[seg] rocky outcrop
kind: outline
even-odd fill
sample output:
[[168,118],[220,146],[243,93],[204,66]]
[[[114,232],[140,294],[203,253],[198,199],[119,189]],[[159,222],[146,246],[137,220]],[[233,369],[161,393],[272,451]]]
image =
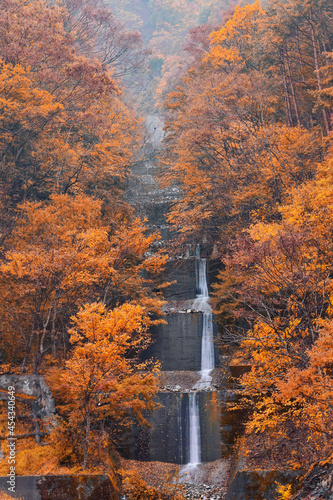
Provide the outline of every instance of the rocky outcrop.
[[36,416],[42,419],[47,418],[52,418],[55,413],[55,405],[52,393],[42,376],[36,375],[16,375],[6,374],[0,376],[0,399],[7,399],[7,395],[8,387],[11,386],[15,387],[15,392],[17,397],[23,396],[21,397],[27,396],[26,401],[32,405]]
[[5,400],[8,398],[8,391],[13,392],[17,401],[23,401],[31,407],[31,427],[34,426],[34,433],[37,444],[41,444],[43,438],[46,434],[41,431],[40,420],[46,422],[46,430],[49,431],[50,422],[54,421],[55,413],[55,405],[52,393],[50,389],[41,376],[35,375],[19,375],[5,374],[0,377],[0,399]]
[[276,500],[278,497],[278,486],[281,485],[285,486],[291,484],[293,490],[295,491],[298,483],[297,480],[301,471],[287,470],[237,470],[231,480],[225,500]]
[[333,460],[331,459],[320,464],[314,465],[304,477],[301,483],[301,490],[293,497],[293,500],[333,500]]
[[22,500],[119,500],[119,496],[115,493],[108,475],[79,475],[73,476],[69,475],[67,476],[16,476],[16,482],[15,493],[8,490],[7,477],[0,477],[0,499],[1,497],[1,491],[14,498],[19,498]]

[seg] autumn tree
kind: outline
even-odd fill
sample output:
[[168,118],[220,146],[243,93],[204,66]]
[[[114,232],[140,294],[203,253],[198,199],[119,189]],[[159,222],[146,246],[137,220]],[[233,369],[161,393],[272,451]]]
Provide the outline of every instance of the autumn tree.
[[[9,208],[24,200],[45,199],[52,193],[83,193],[97,195],[111,203],[120,202],[119,190],[127,176],[131,160],[138,137],[137,121],[133,114],[122,102],[120,84],[115,82],[110,63],[103,60],[101,54],[97,60],[93,48],[98,42],[90,33],[90,50],[81,48],[75,37],[79,36],[74,29],[69,29],[70,13],[63,7],[24,0],[9,0],[1,4],[0,26],[2,37],[0,48],[0,56],[3,60],[1,86],[0,134],[4,138],[0,153],[3,167],[1,173],[1,186]],[[84,25],[77,20],[76,30],[84,31]],[[112,29],[117,33],[116,24]]]
[[[114,0],[109,4],[118,18],[133,30],[139,30],[145,42],[149,53],[148,66],[145,71],[132,87],[134,91],[136,104],[150,114],[155,106],[162,108],[165,94],[170,91],[176,79],[188,68],[189,59],[189,53],[184,51],[182,46],[187,43],[189,32],[197,29],[197,25],[212,26],[218,25],[222,18],[225,10],[229,6],[238,2],[234,0],[225,0],[221,2],[217,0],[181,0],[173,1],[149,0],[145,2],[138,0]],[[145,92],[140,92],[143,87]]]
[[138,146],[141,131],[138,118],[125,102],[121,78],[137,70],[145,57],[138,32],[127,32],[102,2],[68,1],[63,4],[24,0],[6,0],[0,4],[0,153],[1,157],[0,188],[1,237],[0,278],[2,290],[0,340],[2,351],[2,369],[49,374],[59,395],[62,417],[53,437],[65,446],[54,453],[66,454],[67,438],[71,437],[73,446],[69,453],[68,463],[80,463],[83,469],[94,463],[100,442],[104,458],[110,461],[106,448],[113,449],[115,437],[125,423],[134,418],[143,424],[145,412],[154,408],[152,397],[156,391],[156,381],[151,371],[157,370],[157,365],[139,363],[139,355],[149,342],[148,327],[161,321],[162,291],[165,286],[157,276],[167,258],[157,247],[158,234],[147,234],[144,222],[135,217],[123,194],[134,153]]
[[[286,229],[266,226],[253,228],[251,242],[238,248],[230,259],[225,261],[227,268],[220,276],[221,282],[216,288],[221,307],[232,304],[236,321],[227,323],[225,333],[233,343],[239,345],[235,353],[237,363],[248,365],[251,371],[241,377],[241,405],[251,412],[246,428],[248,436],[248,447],[252,447],[257,435],[264,450],[261,455],[267,463],[280,464],[288,462],[292,466],[307,466],[329,452],[332,445],[331,413],[332,399],[330,388],[331,347],[329,342],[331,315],[332,279],[331,250],[323,248],[319,239],[305,231],[301,233],[295,229]],[[247,321],[247,329],[242,331],[237,317]],[[234,278],[230,284],[230,273]]]
[[330,2],[315,2],[311,1],[300,2],[293,0],[280,3],[273,1],[268,4],[267,11],[266,25],[263,31],[263,43],[268,65],[268,70],[278,74],[282,80],[283,97],[289,125],[311,127],[315,120],[322,129],[324,134],[328,134],[331,128],[330,116],[326,109],[313,108],[314,95],[324,88],[326,84],[322,80],[322,69],[327,63],[327,53],[331,50],[332,38],[332,29],[330,20],[332,13],[332,7]]
[[147,328],[150,322],[147,312],[142,306],[126,303],[112,310],[107,310],[103,303],[93,303],[82,308],[73,319],[74,326],[69,330],[71,343],[73,348],[64,368],[53,370],[48,376],[59,404],[60,413],[63,417],[61,432],[61,437],[67,454],[72,454],[71,461],[81,460],[83,470],[89,465],[104,462],[109,453],[105,453],[107,447],[114,447],[120,434],[120,430],[131,424],[134,417],[141,424],[147,423],[145,415],[156,406],[152,399],[157,390],[156,374],[158,370],[158,364],[151,364],[148,371],[148,362],[138,363],[137,356],[147,343]]
[[[237,362],[250,366],[250,371],[241,378],[243,403],[252,412],[247,425],[248,443],[255,441],[255,436],[259,436],[266,455],[265,459],[272,463],[289,462],[291,466],[307,466],[330,452],[332,441],[331,345],[332,287],[332,201],[331,178],[332,156],[330,148],[326,161],[318,165],[316,178],[295,189],[292,194],[292,201],[280,207],[282,220],[273,224],[257,222],[241,237],[230,246],[230,255],[224,259],[225,270],[221,271],[215,294],[216,310],[227,320],[225,334],[235,344],[239,345],[236,351]],[[231,306],[232,310],[227,318],[226,310]],[[246,325],[240,323],[239,318],[246,319]],[[241,331],[240,326],[247,327]]]
[[144,227],[139,220],[128,221],[122,220],[122,213],[113,215],[112,225],[102,218],[101,202],[85,196],[53,195],[48,203],[26,203],[21,206],[21,214],[16,226],[6,242],[8,249],[3,255],[0,273],[3,293],[0,307],[3,320],[1,328],[4,353],[3,362],[20,362],[22,371],[32,364],[34,372],[38,372],[45,355],[49,355],[54,359],[65,356],[68,348],[67,329],[70,316],[83,304],[100,299],[108,308],[131,300],[157,315],[163,302],[158,292],[152,292],[152,277],[164,264],[165,258],[160,252],[147,254],[157,235],[144,236]]
[[[238,7],[222,27],[210,35],[211,45],[200,61],[192,67],[166,101],[167,115],[164,164],[166,181],[179,186],[182,194],[170,210],[168,218],[178,231],[181,242],[207,242],[219,249],[222,269],[215,290],[215,311],[219,317],[222,331],[221,340],[235,350],[234,362],[249,366],[249,372],[242,377],[238,386],[249,415],[246,441],[248,450],[260,444],[266,459],[274,463],[288,462],[292,466],[307,465],[320,457],[318,450],[329,450],[331,443],[330,384],[327,380],[331,356],[328,339],[330,334],[332,282],[331,144],[331,99],[332,71],[330,58],[332,38],[332,3],[292,0],[281,2],[271,1]],[[325,407],[323,394],[327,395],[328,401]],[[329,350],[324,356],[324,344]]]
[[166,178],[171,183],[179,183],[183,193],[181,200],[175,204],[169,215],[169,222],[174,223],[184,238],[198,239],[203,236],[210,241],[222,240],[223,245],[234,234],[248,224],[257,216],[272,220],[279,217],[278,206],[288,198],[291,187],[299,185],[314,175],[316,161],[320,160],[323,147],[320,136],[320,128],[303,129],[289,126],[284,117],[281,101],[277,99],[277,83],[267,72],[258,52],[258,42],[262,36],[262,27],[266,14],[257,2],[251,6],[237,9],[234,15],[221,30],[211,35],[212,45],[210,52],[204,57],[201,64],[189,71],[178,90],[169,94],[166,104],[169,115],[165,145]]

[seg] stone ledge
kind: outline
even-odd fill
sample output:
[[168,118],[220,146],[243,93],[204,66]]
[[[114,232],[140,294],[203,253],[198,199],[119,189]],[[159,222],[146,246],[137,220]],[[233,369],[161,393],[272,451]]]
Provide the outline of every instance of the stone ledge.
[[1,497],[1,491],[14,498],[22,500],[119,500],[119,496],[113,490],[110,479],[107,475],[69,475],[67,476],[16,476],[16,480],[15,493],[8,491],[8,477],[0,476],[0,499]]
[[[162,391],[181,392],[186,392],[192,390],[195,385],[199,381],[201,376],[199,372],[187,370],[181,371],[165,371],[161,372],[160,377],[161,389]],[[211,385],[211,390],[215,390],[219,388],[221,376],[219,368],[215,368],[211,373],[212,378]]]
[[298,483],[297,478],[301,475],[303,471],[297,470],[238,470],[231,480],[225,500],[276,500],[277,496],[277,483],[285,486],[291,484],[296,489]]

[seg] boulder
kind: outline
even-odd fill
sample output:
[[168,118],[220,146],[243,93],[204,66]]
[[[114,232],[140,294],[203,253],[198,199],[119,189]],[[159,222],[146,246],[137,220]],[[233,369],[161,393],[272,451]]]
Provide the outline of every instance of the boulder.
[[55,413],[55,405],[52,393],[42,376],[36,375],[16,375],[6,374],[0,376],[0,399],[7,399],[7,395],[8,387],[11,386],[15,387],[15,392],[17,396],[24,395],[31,398],[26,400],[31,404],[35,404],[37,416],[42,419],[47,418],[52,418]]
[[310,470],[304,477],[301,483],[301,489],[293,498],[293,500],[331,500],[333,497],[333,460],[331,459],[326,462],[322,462],[313,466]]
[[230,482],[225,500],[276,500],[278,497],[277,489],[279,484],[284,486],[291,484],[294,491],[295,491],[298,483],[297,479],[300,474],[300,471],[290,470],[249,470],[237,470]]
[[0,499],[1,497],[1,491],[6,493],[14,498],[19,498],[22,500],[113,500],[119,500],[119,496],[115,493],[108,475],[68,475],[66,476],[17,476],[16,481],[15,494],[8,490],[7,477],[0,477]]

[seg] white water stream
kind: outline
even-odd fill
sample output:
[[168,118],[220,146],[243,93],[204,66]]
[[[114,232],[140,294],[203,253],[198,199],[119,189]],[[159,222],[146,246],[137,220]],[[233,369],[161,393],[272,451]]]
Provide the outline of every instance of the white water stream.
[[194,466],[201,463],[201,454],[200,431],[199,406],[197,399],[197,395],[194,391],[189,394],[189,444],[190,448],[189,459],[189,465]]
[[[207,272],[206,259],[201,259],[200,254],[200,247],[198,246],[196,251],[197,265],[197,274],[196,278],[197,284],[197,294],[195,302],[196,310],[203,313],[203,322],[201,352],[201,368],[200,372],[201,376],[200,380],[193,387],[194,390],[204,390],[209,388],[211,383],[212,377],[209,375],[215,366],[214,355],[213,330],[212,313],[209,303],[209,297],[207,279]],[[187,465],[188,468],[194,467],[201,462],[200,424],[199,407],[198,397],[196,392],[191,392],[189,396],[189,462]]]
[[197,310],[202,311],[203,315],[202,344],[201,342],[201,378],[194,387],[194,389],[206,389],[210,387],[212,377],[209,375],[215,366],[214,354],[213,331],[212,311],[209,302],[209,297],[207,279],[206,259],[200,259],[200,249],[198,246],[197,249],[196,256],[198,260],[197,285],[197,292],[196,304]]

